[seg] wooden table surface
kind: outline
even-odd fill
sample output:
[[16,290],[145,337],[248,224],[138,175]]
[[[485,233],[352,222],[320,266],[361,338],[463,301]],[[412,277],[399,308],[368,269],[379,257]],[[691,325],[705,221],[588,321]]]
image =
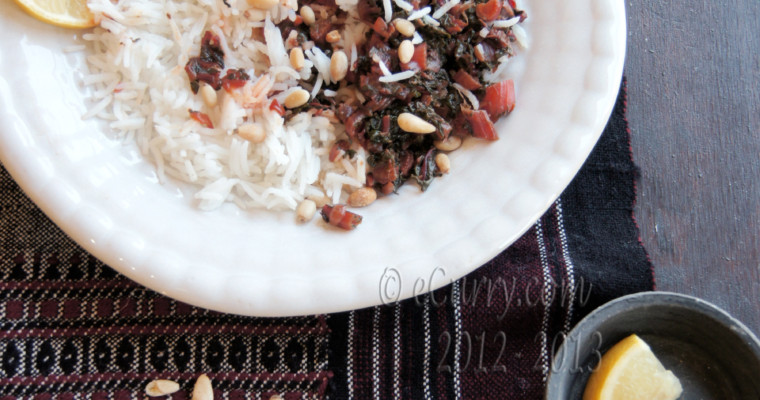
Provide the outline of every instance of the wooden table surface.
[[635,213],[641,230],[642,240],[656,268],[657,289],[696,295],[723,308],[760,335],[760,0],[750,0],[664,2],[645,0],[626,3],[629,33],[625,74],[628,80],[628,111],[634,159],[641,169]]

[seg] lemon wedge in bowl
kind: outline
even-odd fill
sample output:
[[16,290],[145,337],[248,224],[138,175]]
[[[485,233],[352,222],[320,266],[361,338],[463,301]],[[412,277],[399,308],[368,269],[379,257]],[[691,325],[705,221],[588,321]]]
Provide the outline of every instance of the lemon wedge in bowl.
[[87,7],[87,0],[14,0],[19,6],[36,19],[51,24],[68,28],[89,28],[95,26],[94,16]]
[[592,373],[584,391],[583,400],[675,400],[680,396],[683,390],[678,378],[670,371],[666,369],[643,340],[634,334],[620,341],[604,354],[597,369]]

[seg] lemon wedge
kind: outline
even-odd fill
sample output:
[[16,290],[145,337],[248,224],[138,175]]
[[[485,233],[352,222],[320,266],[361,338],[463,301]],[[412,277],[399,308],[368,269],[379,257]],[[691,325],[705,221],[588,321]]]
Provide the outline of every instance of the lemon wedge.
[[41,21],[58,26],[69,28],[89,28],[95,26],[94,16],[87,7],[87,0],[14,0],[18,5],[33,17]]
[[681,394],[683,389],[681,384],[676,376],[664,367],[644,341],[634,334],[620,341],[604,354],[597,369],[591,374],[583,395],[583,400],[676,400]]

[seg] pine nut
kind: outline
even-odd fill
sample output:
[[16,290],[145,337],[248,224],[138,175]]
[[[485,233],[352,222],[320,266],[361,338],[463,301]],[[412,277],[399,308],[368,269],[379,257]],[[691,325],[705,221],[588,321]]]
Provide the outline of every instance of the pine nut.
[[414,50],[415,50],[414,46],[410,40],[406,39],[401,42],[398,48],[398,53],[399,61],[405,64],[410,62],[414,54]]
[[415,115],[410,113],[402,113],[398,116],[397,121],[399,126],[402,130],[407,132],[414,133],[425,134],[434,132],[436,130],[435,126]]
[[307,199],[301,202],[298,206],[296,210],[296,218],[298,223],[304,223],[310,221],[314,216],[316,212],[317,207],[315,202]]
[[213,394],[213,390],[210,379],[204,373],[197,378],[192,394],[191,400],[213,400],[214,396]]
[[322,195],[320,196],[314,195],[310,195],[306,197],[315,203],[317,208],[320,209],[325,205],[330,204],[331,200],[331,199],[326,196]]
[[339,50],[334,52],[331,58],[330,73],[331,77],[334,82],[337,82],[345,78],[348,70],[348,59],[346,53]]
[[274,395],[270,397],[269,400],[282,400],[284,399],[280,396],[278,395]]
[[163,396],[171,394],[177,392],[180,388],[178,383],[170,380],[155,380],[148,383],[145,389],[146,394],[151,397]]
[[266,133],[264,129],[261,124],[253,122],[254,123],[245,123],[237,128],[237,134],[242,138],[253,143],[259,143],[263,142],[266,138]]
[[291,49],[289,56],[290,62],[292,67],[297,70],[301,70],[304,66],[304,55],[303,51],[301,47],[295,47]]
[[458,149],[462,143],[462,139],[458,136],[450,135],[444,140],[440,140],[434,141],[434,145],[438,150],[445,151],[452,151]]
[[279,0],[247,0],[248,4],[253,7],[262,10],[268,10],[279,3]]
[[216,106],[217,102],[217,94],[215,90],[209,85],[204,83],[201,86],[199,90],[202,99],[207,106],[212,108]]
[[302,18],[304,23],[309,26],[314,24],[316,19],[315,14],[313,10],[310,6],[306,5],[305,5],[301,7],[300,11],[300,15]]
[[395,28],[403,35],[407,37],[412,37],[416,30],[415,26],[412,22],[405,19],[395,19],[394,24]]
[[299,88],[291,93],[285,98],[284,102],[284,106],[290,109],[299,107],[307,103],[310,97],[309,92],[301,88]]
[[442,153],[438,153],[435,157],[435,162],[438,168],[441,172],[445,174],[449,172],[450,170],[450,160],[448,156],[446,154]]
[[373,202],[377,199],[377,195],[376,191],[372,188],[366,187],[362,187],[353,192],[349,197],[347,202],[349,206],[356,207],[363,207],[367,206]]
[[332,44],[335,43],[339,42],[341,40],[341,36],[339,31],[337,30],[332,30],[326,34],[325,39],[327,42]]

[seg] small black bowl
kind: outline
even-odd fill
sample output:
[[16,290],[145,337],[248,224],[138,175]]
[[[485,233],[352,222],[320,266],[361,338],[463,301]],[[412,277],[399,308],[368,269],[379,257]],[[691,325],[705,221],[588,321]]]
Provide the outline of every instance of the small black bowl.
[[667,369],[671,370],[680,380],[684,390],[680,399],[760,400],[760,341],[746,326],[716,306],[694,297],[669,292],[643,292],[619,298],[604,305],[585,317],[567,336],[554,357],[546,392],[546,400],[581,400],[587,380],[603,354],[612,346],[634,332],[645,341]]

